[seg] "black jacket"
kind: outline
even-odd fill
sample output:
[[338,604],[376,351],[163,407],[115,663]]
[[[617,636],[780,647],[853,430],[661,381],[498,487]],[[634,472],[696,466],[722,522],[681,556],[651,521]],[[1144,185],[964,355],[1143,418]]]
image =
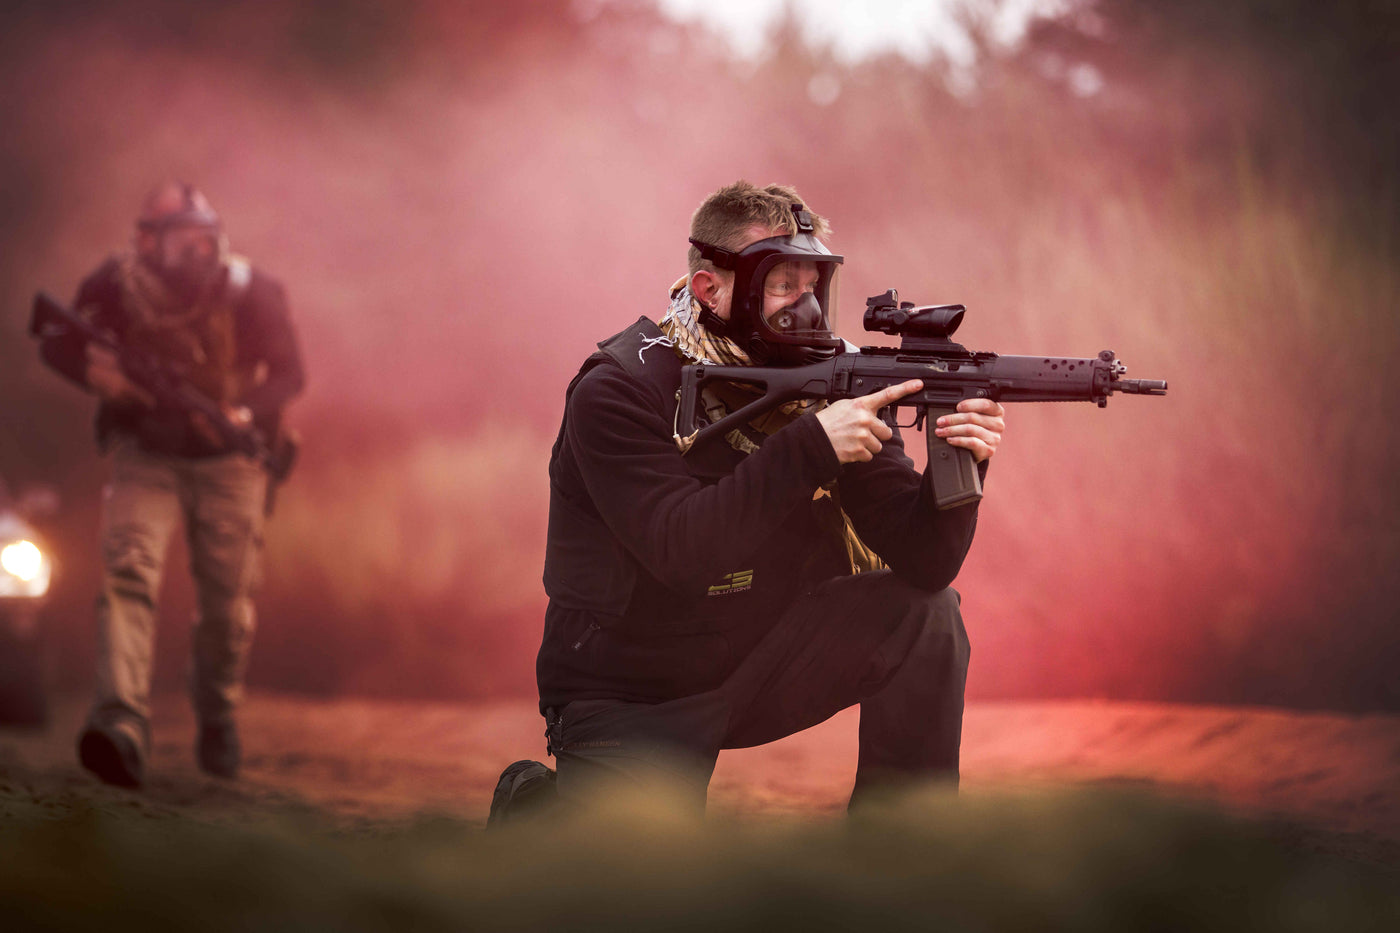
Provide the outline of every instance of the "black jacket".
[[[304,371],[282,284],[253,267],[249,281],[233,302],[234,341],[239,369],[264,368],[265,378],[233,402],[251,410],[254,422],[268,438],[276,435],[284,406],[304,389]],[[226,452],[193,430],[184,414],[136,405],[115,405],[103,402],[98,408],[96,426],[99,443],[105,443],[113,431],[135,435],[145,448],[155,453],[200,458]],[[118,259],[108,259],[80,284],[73,308],[121,342],[130,325],[122,301]],[[78,384],[85,385],[86,359],[85,340],[73,334],[46,338],[41,346],[41,355],[54,369]]]
[[728,675],[795,598],[824,580],[852,572],[841,540],[831,529],[833,502],[817,490],[836,479],[841,503],[861,537],[899,576],[926,590],[937,591],[952,583],[972,542],[977,505],[939,512],[926,497],[922,481],[896,435],[871,462],[841,466],[817,418],[803,415],[768,438],[757,452],[745,456],[720,440],[682,455],[673,441],[673,423],[682,362],[668,346],[645,343],[661,334],[655,324],[644,318],[598,346],[568,389],[564,417],[549,465],[551,498],[544,581],[549,601],[537,670],[542,709],[577,699],[604,698],[656,702],[713,689]]

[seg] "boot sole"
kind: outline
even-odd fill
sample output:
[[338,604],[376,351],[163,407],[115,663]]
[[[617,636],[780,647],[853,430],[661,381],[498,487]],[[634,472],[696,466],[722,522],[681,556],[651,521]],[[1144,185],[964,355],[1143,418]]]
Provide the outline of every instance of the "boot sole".
[[240,770],[242,757],[241,744],[235,731],[226,741],[216,742],[206,737],[202,729],[196,744],[196,758],[200,770],[213,777],[229,780],[236,780]]
[[[554,785],[555,773],[541,762],[530,760],[520,760],[509,765],[501,775],[494,791],[488,815],[487,827],[491,828],[541,812],[555,796]],[[522,791],[526,791],[523,796],[517,796]]]
[[89,730],[81,736],[78,749],[80,762],[84,768],[94,774],[105,783],[120,787],[136,788],[141,785],[142,779],[139,764],[133,761],[122,747],[108,735],[96,730]]

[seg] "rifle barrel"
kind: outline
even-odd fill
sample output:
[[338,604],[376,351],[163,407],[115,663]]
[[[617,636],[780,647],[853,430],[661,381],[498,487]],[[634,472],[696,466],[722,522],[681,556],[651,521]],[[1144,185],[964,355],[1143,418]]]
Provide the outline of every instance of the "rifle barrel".
[[1136,394],[1158,396],[1164,396],[1167,392],[1168,385],[1166,381],[1158,380],[1134,379],[1118,379],[1112,385],[1114,391],[1130,394]]

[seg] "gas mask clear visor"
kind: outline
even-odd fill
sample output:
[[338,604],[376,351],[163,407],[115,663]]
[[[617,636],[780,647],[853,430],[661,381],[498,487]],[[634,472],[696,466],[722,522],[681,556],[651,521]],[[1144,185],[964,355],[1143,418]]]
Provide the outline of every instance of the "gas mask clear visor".
[[196,294],[209,284],[217,274],[222,264],[224,251],[220,233],[217,228],[200,225],[175,223],[146,229],[154,238],[153,246],[144,257],[147,263],[168,285],[186,297]]
[[814,345],[833,338],[835,301],[839,288],[840,263],[823,260],[778,257],[766,270],[756,270],[763,280],[750,301],[760,313],[756,321],[758,330],[765,339],[780,343],[795,342]]
[[799,365],[831,358],[844,345],[834,332],[842,257],[830,254],[820,242],[808,233],[760,240],[737,254],[733,320],[742,332],[738,335],[752,359],[759,365]]

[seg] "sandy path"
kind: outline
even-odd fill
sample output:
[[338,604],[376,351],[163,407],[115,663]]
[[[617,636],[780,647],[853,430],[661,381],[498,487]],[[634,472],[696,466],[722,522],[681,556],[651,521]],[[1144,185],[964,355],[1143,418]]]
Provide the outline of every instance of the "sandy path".
[[[1095,782],[1134,782],[1259,813],[1275,814],[1327,832],[1358,834],[1388,847],[1400,842],[1400,716],[1300,713],[1261,709],[1087,702],[972,703],[965,718],[962,785],[968,794],[1032,785]],[[310,805],[349,819],[392,819],[427,810],[482,821],[498,771],[512,759],[543,757],[542,721],[527,700],[464,704],[312,699],[255,693],[243,712],[246,775],[236,783],[208,780],[192,766],[193,718],[181,696],[162,697],[156,704],[154,753],[140,806],[242,812],[274,805]],[[711,811],[719,815],[822,815],[842,808],[855,766],[857,713],[851,709],[820,726],[766,747],[723,753],[710,791]],[[75,764],[71,743],[84,711],[81,700],[72,697],[56,704],[52,724],[41,734],[0,730],[0,770],[22,775],[34,793],[91,794],[96,801],[136,803],[129,794],[95,785]]]

